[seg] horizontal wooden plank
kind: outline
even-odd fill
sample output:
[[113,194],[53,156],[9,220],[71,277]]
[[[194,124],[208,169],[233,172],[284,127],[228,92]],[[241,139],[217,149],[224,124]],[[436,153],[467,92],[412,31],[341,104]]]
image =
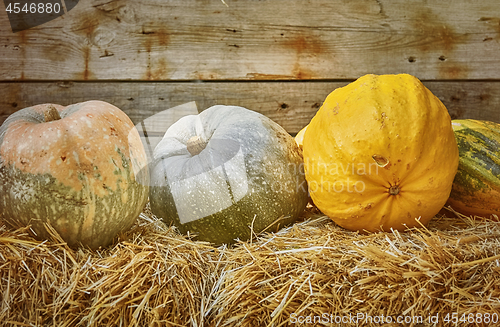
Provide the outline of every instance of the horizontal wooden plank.
[[[198,112],[216,104],[237,105],[257,111],[269,117],[281,125],[292,134],[297,132],[310,121],[328,94],[336,88],[345,85],[349,82],[298,82],[129,82],[125,83],[115,82],[106,83],[98,82],[52,82],[22,83],[16,82],[0,83],[0,94],[4,95],[0,100],[0,123],[4,121],[10,114],[22,108],[41,103],[55,103],[65,105],[90,100],[101,100],[109,102],[124,110],[136,124],[154,115],[173,107],[195,101]],[[459,82],[425,81],[424,84],[445,104],[453,118],[470,118],[494,121],[500,123],[500,82],[483,82],[465,81]]]
[[454,1],[428,0],[409,1],[405,0],[313,0],[303,1],[275,0],[250,1],[136,0],[88,0],[79,2],[77,6],[66,14],[40,26],[13,34],[6,14],[0,14],[0,81],[26,80],[51,81],[64,80],[148,80],[152,81],[181,80],[258,80],[355,79],[364,74],[409,73],[426,80],[461,79],[500,79],[500,7],[497,0],[458,0]]

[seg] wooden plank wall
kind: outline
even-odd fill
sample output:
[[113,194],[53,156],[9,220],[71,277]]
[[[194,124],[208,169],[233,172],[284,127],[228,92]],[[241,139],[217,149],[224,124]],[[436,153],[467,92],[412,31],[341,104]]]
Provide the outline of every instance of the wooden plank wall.
[[158,112],[195,100],[199,110],[218,104],[241,105],[269,116],[293,134],[306,125],[330,92],[367,73],[382,74],[409,73],[418,77],[444,102],[453,118],[475,118],[500,122],[500,3],[496,0],[457,0],[452,2],[436,0],[319,0],[300,1],[279,0],[81,0],[75,8],[66,14],[43,25],[17,33],[12,32],[5,9],[0,3],[0,27],[0,123],[10,114],[24,107],[45,102],[67,104],[93,99],[108,101],[123,109],[136,123]]

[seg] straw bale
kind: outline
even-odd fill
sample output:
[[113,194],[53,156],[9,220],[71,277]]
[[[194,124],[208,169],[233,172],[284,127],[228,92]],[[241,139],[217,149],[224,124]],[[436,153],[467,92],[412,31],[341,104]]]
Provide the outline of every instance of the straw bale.
[[[418,325],[421,316],[423,325],[438,314],[444,326],[446,314],[456,313],[458,317],[471,313],[492,314],[500,312],[500,227],[498,223],[473,220],[462,216],[454,218],[435,218],[429,229],[421,228],[402,233],[398,232],[361,235],[343,230],[324,217],[302,223],[272,235],[265,236],[258,243],[244,244],[228,254],[228,260],[233,263],[233,268],[226,274],[226,282],[214,302],[225,304],[218,306],[216,320],[222,327],[244,317],[262,326],[278,326],[300,321],[322,323],[333,322],[344,317],[352,325],[381,325],[382,317],[390,316],[394,323],[398,318],[415,320],[414,326]],[[473,326],[468,320],[464,325]]]
[[137,225],[112,248],[95,251],[69,248],[54,235],[54,239],[46,242],[35,241],[29,234],[27,229],[7,230],[5,226],[0,228],[0,271],[2,300],[0,306],[0,321],[7,325],[104,326],[159,326],[164,325],[175,326],[204,326],[204,311],[218,276],[217,251],[210,245],[200,242],[194,242],[177,234],[174,230],[142,214]]
[[[305,213],[303,221],[282,230],[254,236],[250,241],[218,247],[180,235],[174,228],[165,226],[146,208],[132,229],[118,238],[113,246],[95,251],[69,248],[53,230],[51,240],[37,242],[28,228],[12,229],[0,222],[0,325],[9,326],[280,326],[296,325],[355,326],[448,326],[454,317],[465,319],[456,326],[495,326],[483,319],[500,313],[500,223],[479,219],[472,219],[451,211],[445,216],[436,216],[427,228],[415,228],[405,232],[376,233],[364,235],[342,229],[311,206]],[[397,323],[397,318],[406,319],[406,323]]]

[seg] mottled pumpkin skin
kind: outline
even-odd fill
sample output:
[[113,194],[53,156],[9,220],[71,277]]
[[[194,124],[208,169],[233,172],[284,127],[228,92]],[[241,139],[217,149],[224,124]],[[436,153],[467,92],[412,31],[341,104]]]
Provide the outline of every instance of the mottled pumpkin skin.
[[[268,118],[258,113],[241,107],[227,106],[214,106],[197,115],[186,116],[170,127],[154,151],[154,159],[151,170],[150,202],[153,213],[164,220],[167,224],[176,226],[182,233],[196,234],[198,239],[216,244],[233,243],[235,239],[246,240],[250,238],[251,227],[256,234],[266,229],[270,231],[296,221],[304,209],[307,202],[307,185],[305,181],[301,152],[294,140],[284,129]],[[198,154],[192,155],[187,148],[188,140],[197,135],[206,142],[206,147]]]
[[367,75],[344,87],[337,89],[331,93],[310,123],[304,135],[303,144],[306,177],[312,198],[317,207],[339,225],[348,229],[357,231],[404,230],[413,226],[425,225],[442,208],[449,196],[458,163],[458,150],[447,109],[417,78],[406,74],[396,75]]
[[[149,175],[144,149],[133,124],[124,112],[111,104],[99,101],[89,101],[64,107],[58,105],[44,104],[23,109],[10,116],[0,128],[0,201],[2,216],[13,226],[31,226],[40,239],[46,239],[48,235],[44,224],[49,223],[70,246],[84,245],[93,249],[110,244],[119,232],[130,227],[141,212],[147,200]],[[62,119],[46,122],[43,113],[51,105],[59,111]]]
[[451,194],[447,204],[451,206],[454,210],[467,215],[475,215],[490,218],[493,214],[500,218],[500,124],[492,122],[468,119],[464,120],[454,120],[452,123],[459,149],[459,162],[458,171],[453,183]]

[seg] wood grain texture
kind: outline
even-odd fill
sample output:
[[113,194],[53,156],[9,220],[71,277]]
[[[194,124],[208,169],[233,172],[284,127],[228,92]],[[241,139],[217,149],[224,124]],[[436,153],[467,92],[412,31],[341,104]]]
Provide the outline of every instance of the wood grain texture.
[[[297,82],[290,82],[133,82],[61,82],[25,83],[13,82],[0,84],[0,94],[6,95],[0,99],[0,123],[4,121],[10,114],[22,108],[41,103],[55,103],[65,105],[94,99],[110,102],[125,111],[136,125],[153,115],[173,107],[195,101],[199,112],[215,104],[238,105],[257,111],[271,118],[292,134],[297,132],[310,121],[328,94],[336,88],[346,85],[349,81],[341,82]],[[469,118],[489,120],[500,123],[500,82],[450,81],[425,81],[424,83],[445,105],[453,118]]]
[[46,24],[18,33],[12,33],[6,13],[0,14],[0,81],[114,80],[178,81],[183,80],[307,80],[354,79],[368,73],[380,74],[405,72],[427,80],[470,79],[500,79],[500,7],[497,0],[457,0],[452,2],[436,0],[318,0],[300,1],[278,0],[248,1],[225,0],[226,6],[219,0],[188,1],[184,0],[83,0],[70,12]]

